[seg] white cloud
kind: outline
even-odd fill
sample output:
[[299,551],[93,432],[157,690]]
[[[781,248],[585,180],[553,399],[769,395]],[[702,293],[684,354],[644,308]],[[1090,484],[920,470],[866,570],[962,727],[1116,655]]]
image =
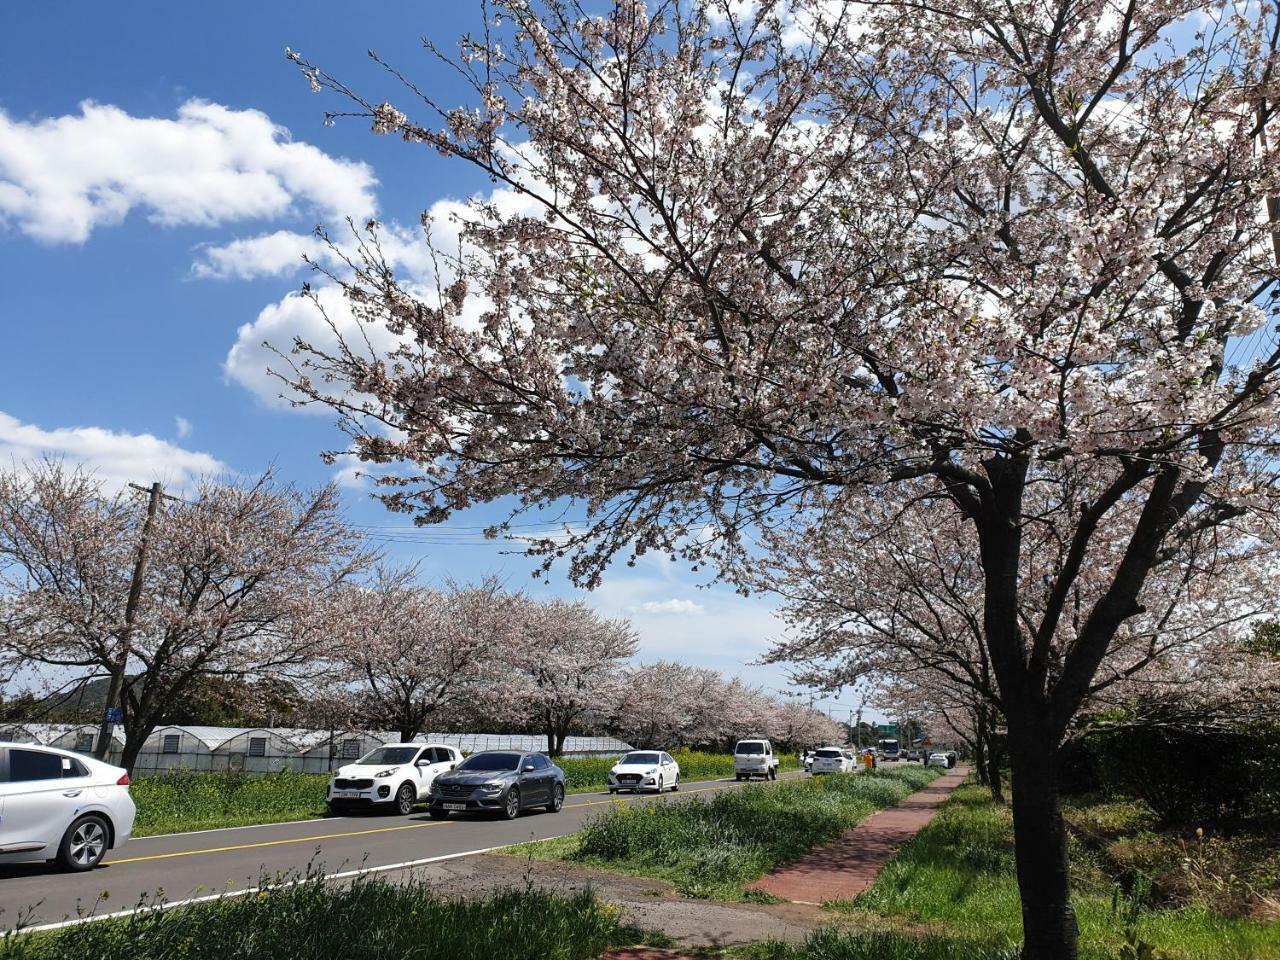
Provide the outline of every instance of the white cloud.
[[175,428],[178,439],[184,439],[190,435],[193,429],[190,420],[178,415],[175,419]]
[[[381,355],[396,346],[397,340],[382,323],[361,323],[355,318],[349,302],[339,287],[330,284],[313,288],[311,297],[298,293],[289,294],[279,301],[265,307],[253,322],[242,325],[224,363],[224,372],[228,379],[240,384],[270,406],[289,408],[286,385],[271,372],[291,376],[290,352],[297,337],[319,350],[334,351],[338,346],[337,330],[352,348],[365,342],[365,338]],[[308,407],[318,413],[332,414],[328,408]]]
[[689,600],[673,598],[661,601],[648,601],[639,605],[639,609],[647,613],[658,615],[697,615],[705,612],[705,608],[701,605]]
[[205,278],[249,280],[265,276],[278,276],[291,274],[304,267],[304,255],[318,262],[329,262],[329,251],[324,242],[314,235],[307,235],[285,230],[280,230],[269,234],[237,239],[223,245],[201,247],[199,259],[192,265],[194,275]]
[[[247,238],[239,238],[225,244],[202,246],[191,271],[200,278],[247,280],[270,276],[287,276],[305,268],[304,255],[317,264],[343,272],[349,272],[342,255],[359,264],[359,257],[354,237],[346,233],[344,227],[333,232],[336,250],[318,236],[282,230]],[[410,281],[430,279],[433,275],[433,266],[425,239],[415,230],[392,223],[380,226],[377,233],[379,246],[388,266],[400,272]]]
[[174,489],[185,489],[200,475],[227,473],[229,468],[209,454],[186,450],[149,434],[126,434],[95,427],[77,427],[46,429],[20,421],[0,411],[0,464],[32,462],[44,457],[54,457],[81,464],[92,470],[109,485],[118,486],[128,482],[145,483],[157,480]]
[[312,145],[291,141],[288,132],[258,110],[235,110],[206,101],[190,100],[179,108],[176,119],[131,116],[115,106],[84,101],[78,113],[32,121],[15,120],[0,110],[0,222],[10,222],[32,238],[51,243],[85,241],[96,227],[117,224],[134,208],[143,209],[150,221],[164,226],[217,224],[235,220],[284,215],[302,205],[332,219],[350,216],[363,220],[375,212],[374,174],[368,165],[333,157]]

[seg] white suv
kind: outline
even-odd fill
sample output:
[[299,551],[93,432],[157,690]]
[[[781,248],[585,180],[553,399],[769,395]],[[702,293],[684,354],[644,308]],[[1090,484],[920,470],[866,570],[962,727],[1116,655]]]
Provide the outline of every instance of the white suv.
[[120,849],[131,837],[136,809],[128,790],[130,780],[125,770],[92,758],[57,749],[17,743],[0,743],[0,863],[45,859],[73,871],[86,871],[98,865],[108,849]]
[[817,749],[814,753],[810,768],[810,772],[814,775],[830,773],[845,773],[853,769],[853,763],[847,752],[838,747],[828,746]]
[[432,783],[439,774],[453,769],[463,758],[458,748],[441,744],[405,743],[390,743],[376,748],[353,763],[340,767],[331,778],[326,799],[330,812],[337,813],[359,807],[367,809],[393,810],[407,816],[419,801],[426,802],[430,796]]
[[771,742],[766,738],[739,740],[735,746],[734,757],[735,781],[750,780],[754,775],[776,781],[778,772],[779,762],[772,749]]

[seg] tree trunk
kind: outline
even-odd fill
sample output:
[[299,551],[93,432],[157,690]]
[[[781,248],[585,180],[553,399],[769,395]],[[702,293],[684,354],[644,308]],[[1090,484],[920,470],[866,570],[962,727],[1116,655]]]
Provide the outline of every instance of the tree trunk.
[[979,785],[989,786],[987,759],[987,749],[988,733],[985,721],[985,715],[981,710],[977,712],[975,727],[977,731],[973,741],[974,751],[974,763]]
[[151,731],[146,732],[139,735],[126,727],[124,744],[122,748],[121,765],[132,778],[136,762],[147,737]]
[[1060,808],[1057,761],[1057,740],[1049,736],[1038,737],[1025,735],[1010,739],[1009,747],[1013,773],[1013,813],[1016,867],[1022,906],[1024,937],[1023,960],[1076,960],[1078,952],[1078,927],[1070,897],[1066,831]]
[[1006,801],[1003,790],[1001,768],[1001,751],[991,742],[985,750],[986,776],[986,781],[994,801],[1002,806]]

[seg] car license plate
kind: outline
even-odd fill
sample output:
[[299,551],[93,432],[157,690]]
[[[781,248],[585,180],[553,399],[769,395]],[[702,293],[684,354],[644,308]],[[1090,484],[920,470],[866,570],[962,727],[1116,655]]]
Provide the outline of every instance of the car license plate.
[[352,799],[360,797],[360,792],[352,790],[340,790],[334,792],[334,797],[344,799]]
[[465,803],[443,803],[442,805],[443,809],[451,811],[465,811],[467,808]]

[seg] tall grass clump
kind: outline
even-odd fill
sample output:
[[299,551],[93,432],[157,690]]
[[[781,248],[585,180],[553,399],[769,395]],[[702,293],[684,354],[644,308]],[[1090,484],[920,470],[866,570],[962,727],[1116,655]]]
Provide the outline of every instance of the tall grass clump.
[[582,830],[572,858],[669,879],[686,895],[740,900],[741,885],[833,838],[874,811],[898,802],[937,774],[921,769],[909,772],[901,771],[841,775],[770,785],[751,786],[711,796],[637,806],[617,806],[593,818]]
[[361,880],[344,887],[315,880],[270,889],[265,892],[168,910],[146,910],[127,918],[94,922],[47,933],[10,933],[0,940],[0,960],[283,960],[493,960],[587,960],[616,945],[635,942],[642,935],[621,925],[616,908],[602,903],[586,892],[567,898],[531,889],[499,893],[477,901],[448,900],[433,893],[424,883],[395,884],[382,880]]
[[298,820],[323,815],[328,775],[283,772],[264,777],[251,777],[243,774],[175,771],[161,775],[140,777],[132,785],[130,790],[138,810],[134,833],[140,836],[192,830]]

